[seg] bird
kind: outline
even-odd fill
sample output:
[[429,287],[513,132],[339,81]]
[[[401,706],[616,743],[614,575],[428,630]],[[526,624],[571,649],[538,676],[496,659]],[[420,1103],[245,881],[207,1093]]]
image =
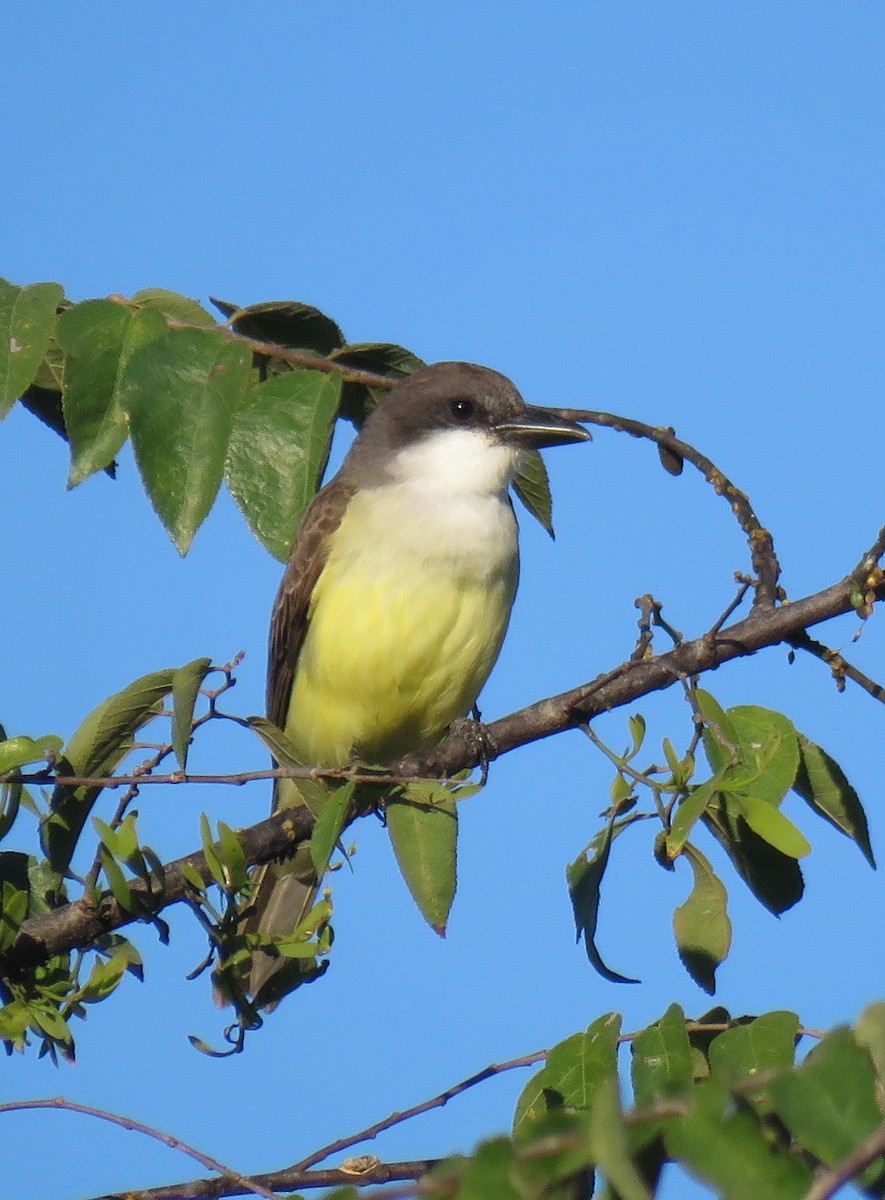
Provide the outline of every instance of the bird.
[[[299,525],[271,615],[266,710],[271,721],[285,732],[301,764],[319,767],[393,764],[407,754],[425,752],[440,742],[451,723],[470,714],[499,654],[508,624],[519,575],[518,529],[509,490],[524,451],[590,440],[583,426],[525,402],[510,379],[489,368],[466,362],[439,362],[420,369],[398,381],[367,418],[337,474],[314,496]],[[268,938],[289,936],[311,907],[320,883],[305,845],[291,859],[259,868],[245,930]],[[319,972],[317,961],[290,958],[255,949],[247,989],[256,1008],[273,1009],[283,993]],[[274,809],[305,803],[304,781],[280,778],[275,784]]]

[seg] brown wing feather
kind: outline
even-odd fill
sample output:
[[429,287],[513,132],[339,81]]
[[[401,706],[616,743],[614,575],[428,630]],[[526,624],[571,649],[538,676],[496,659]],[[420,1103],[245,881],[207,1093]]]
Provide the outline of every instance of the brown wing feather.
[[340,524],[354,490],[353,486],[336,478],[320,491],[306,510],[298,529],[272,612],[270,631],[267,688],[267,714],[280,729],[285,727],[297,663],[306,632],[310,599],[315,585],[327,560],[329,540]]

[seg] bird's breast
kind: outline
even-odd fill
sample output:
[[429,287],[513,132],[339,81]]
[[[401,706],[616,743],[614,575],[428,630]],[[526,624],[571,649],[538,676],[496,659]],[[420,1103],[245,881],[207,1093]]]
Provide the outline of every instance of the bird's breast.
[[356,493],[332,541],[329,557],[313,593],[307,633],[298,662],[287,727],[306,763],[345,764],[355,755],[365,762],[384,763],[436,744],[451,721],[469,712],[496,659],[505,633],[518,578],[517,527],[508,496],[449,496],[442,505],[419,489],[398,488],[385,495],[383,489]]

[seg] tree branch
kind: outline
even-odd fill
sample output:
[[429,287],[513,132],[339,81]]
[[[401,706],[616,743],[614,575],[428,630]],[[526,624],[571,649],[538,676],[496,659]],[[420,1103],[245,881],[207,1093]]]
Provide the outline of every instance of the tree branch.
[[[626,705],[689,676],[700,674],[769,646],[790,642],[808,627],[856,610],[856,593],[861,589],[868,602],[885,600],[885,576],[875,564],[885,549],[885,528],[872,548],[864,555],[855,569],[840,582],[792,603],[756,607],[741,621],[682,643],[663,654],[638,661],[628,661],[582,686],[535,703],[485,726],[484,753],[490,761],[521,746],[585,723],[598,715]],[[13,943],[0,956],[0,975],[8,975],[92,942],[98,936],[144,917],[122,908],[109,892],[104,894],[97,905],[87,897],[24,922]],[[292,852],[295,846],[310,837],[314,819],[307,809],[286,809],[237,834],[249,864],[266,862]],[[391,767],[387,779],[447,777],[479,765],[475,740],[456,729],[435,750],[423,755],[410,755]],[[189,889],[182,867],[189,863],[207,884],[212,880],[204,855],[198,851],[166,865],[166,890],[160,895],[138,880],[131,889],[150,914],[187,898]]]

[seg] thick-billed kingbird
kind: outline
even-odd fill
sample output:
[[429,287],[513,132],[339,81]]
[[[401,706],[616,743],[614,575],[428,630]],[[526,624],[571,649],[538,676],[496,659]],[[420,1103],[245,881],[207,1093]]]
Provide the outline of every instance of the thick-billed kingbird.
[[[451,722],[470,713],[498,655],[507,627],[518,580],[518,532],[509,489],[523,451],[587,440],[591,436],[580,425],[525,402],[508,378],[481,366],[456,362],[431,365],[398,382],[366,421],[336,476],[318,492],[301,521],[273,610],[270,635],[267,705],[269,718],[286,732],[304,766],[390,765],[411,752],[427,751],[440,741]],[[263,868],[246,928],[270,937],[290,935],[309,909],[319,883],[306,846],[290,860]],[[271,976],[303,969],[298,961],[257,950],[248,988],[258,1006],[271,1006],[282,990]],[[277,781],[274,807],[304,804],[297,779]]]

